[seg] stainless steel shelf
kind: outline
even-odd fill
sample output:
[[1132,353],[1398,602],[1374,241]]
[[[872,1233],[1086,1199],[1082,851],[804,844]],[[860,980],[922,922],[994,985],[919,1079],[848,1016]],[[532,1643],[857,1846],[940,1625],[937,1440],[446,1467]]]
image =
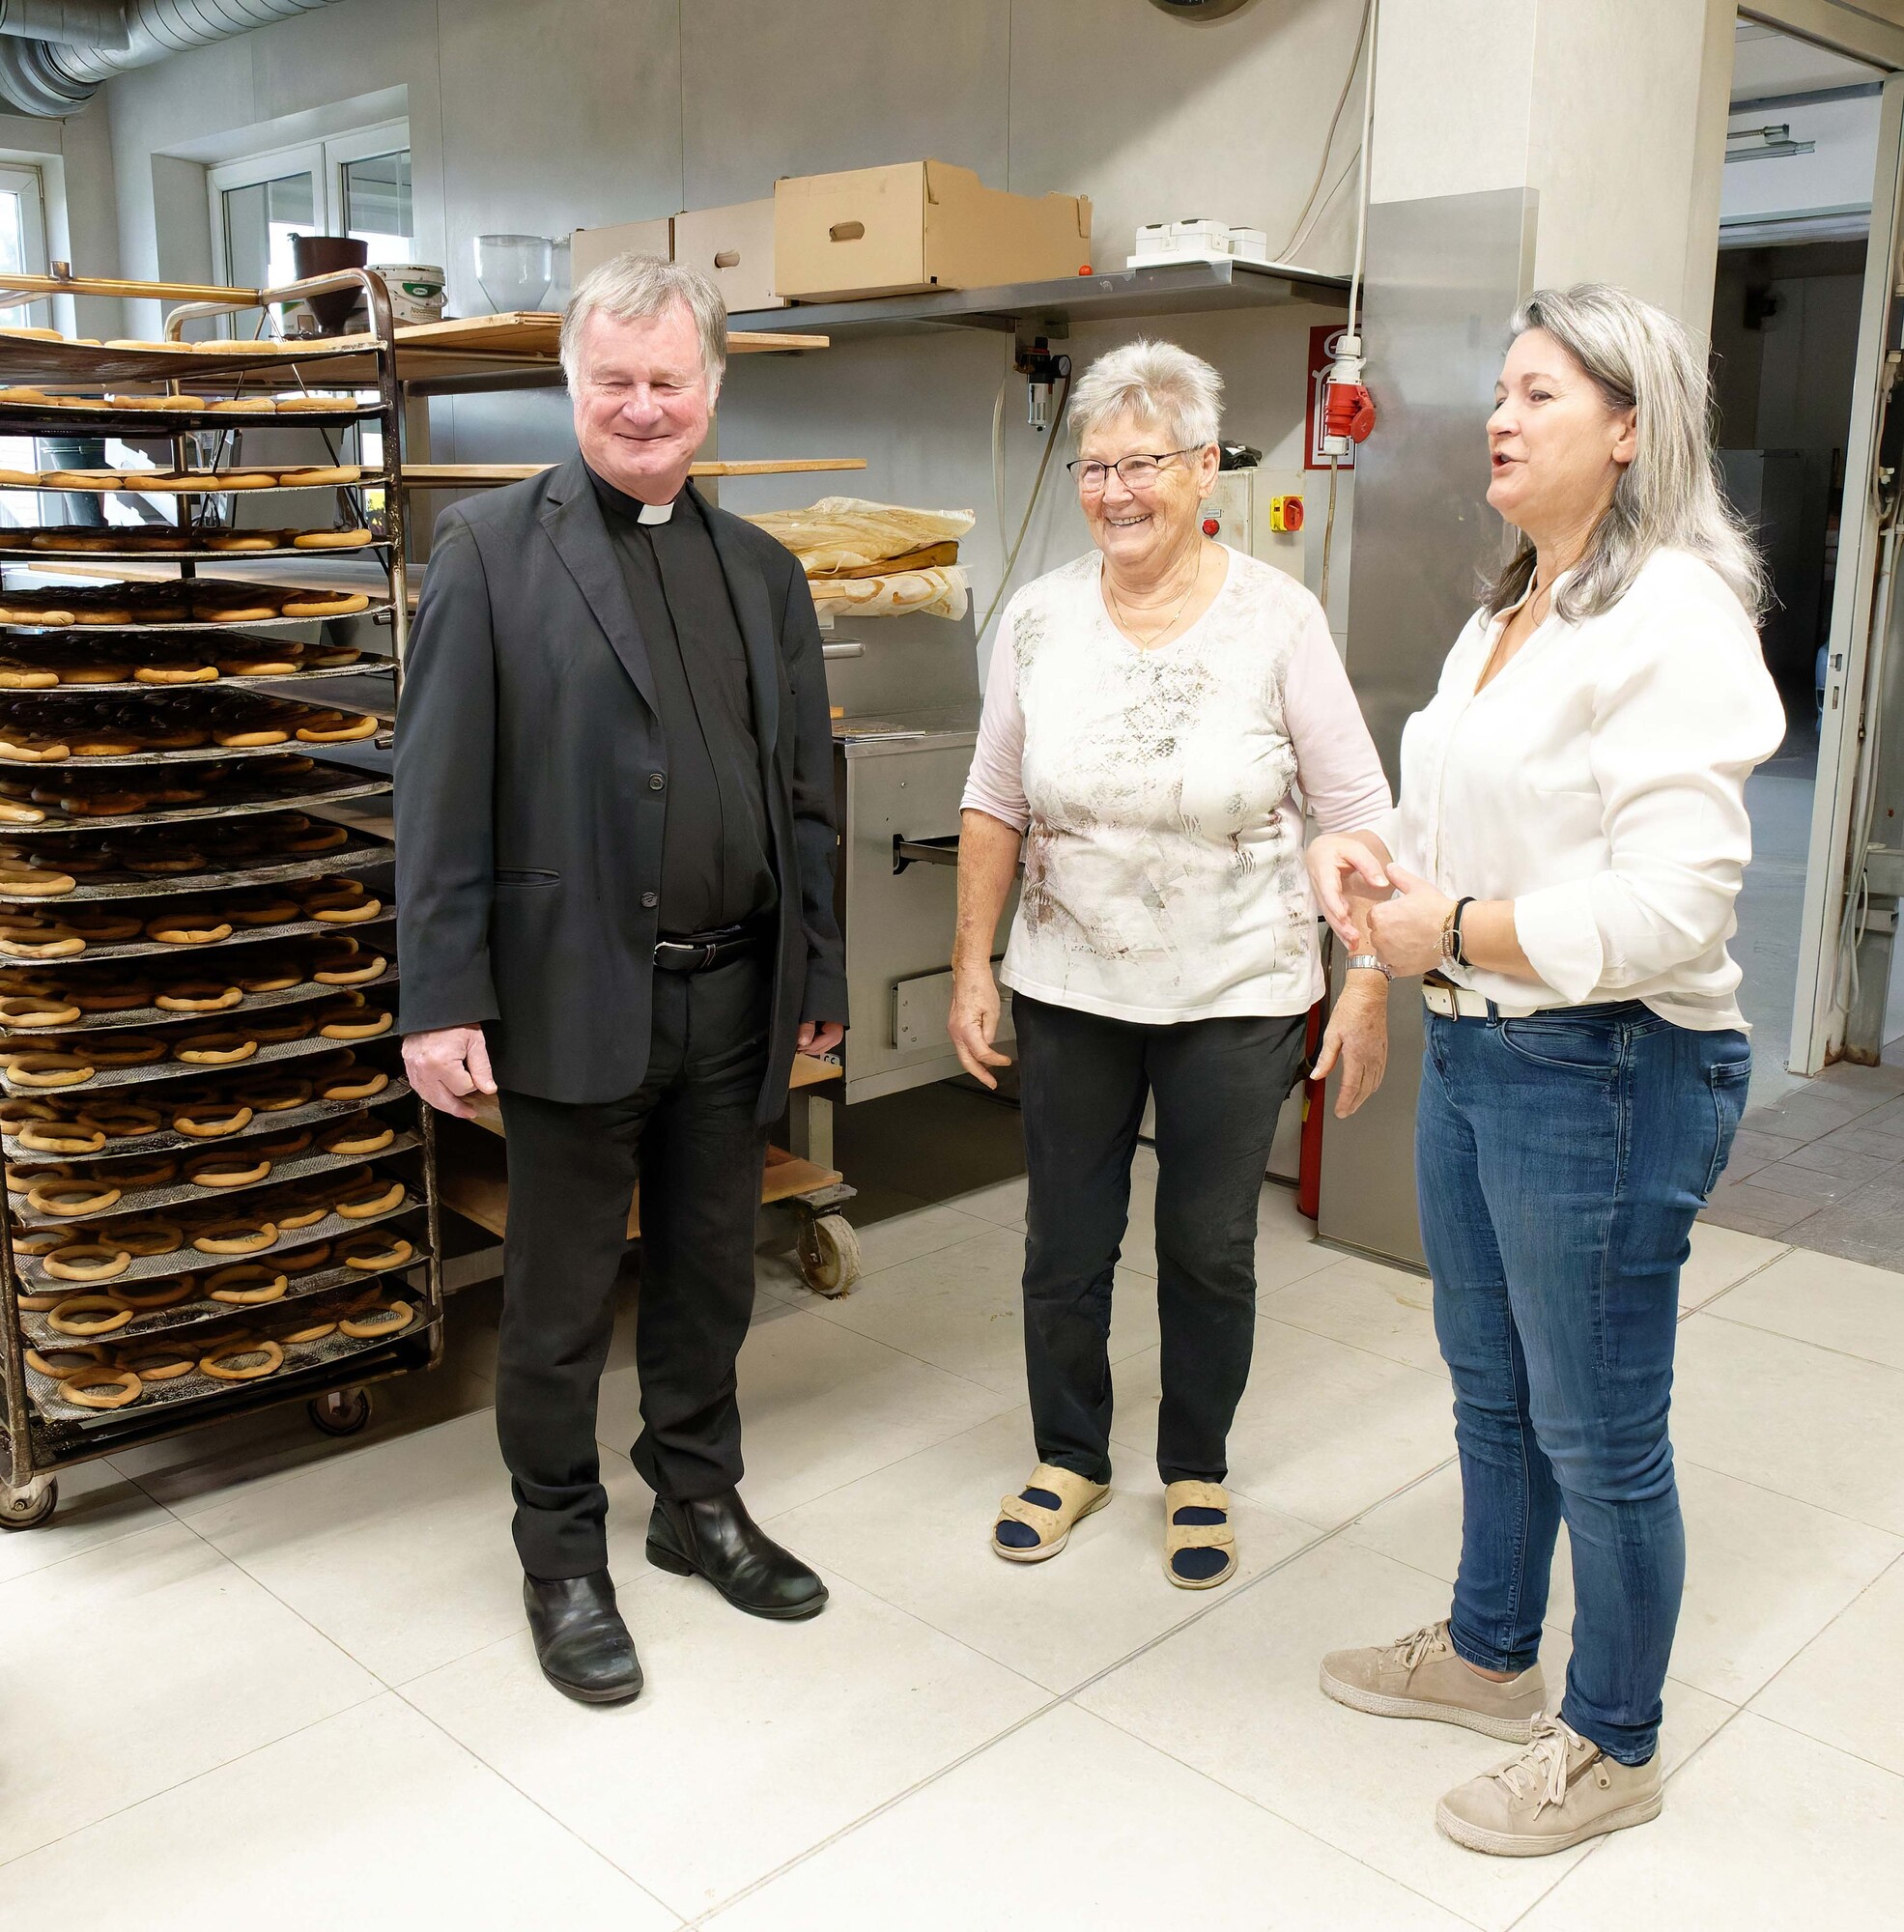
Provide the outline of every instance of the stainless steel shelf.
[[[334,937],[340,933],[359,939],[382,928],[385,935],[379,945],[393,946],[387,930],[394,919],[394,909],[388,907],[374,919],[341,928],[333,923],[311,920],[290,922],[283,924],[235,929],[229,938],[188,948],[154,940],[129,941],[97,947],[88,946],[83,952],[45,961],[0,955],[0,976],[12,971],[35,975],[130,959],[163,959],[173,963],[203,957],[216,959],[234,948],[277,943],[303,936]],[[0,977],[0,999],[10,996],[4,978]],[[207,976],[217,969],[208,965]]]
[[[70,817],[49,805],[44,820],[32,823],[0,822],[0,838],[49,833],[91,832],[175,824],[194,820],[261,814],[327,805],[391,790],[391,780],[385,773],[366,776],[355,768],[336,769],[334,781],[319,782],[317,773],[301,775],[298,790],[245,793],[239,785],[221,791],[215,800],[151,812]],[[276,750],[290,755],[303,755],[305,748],[281,747]]]
[[[55,916],[59,907],[105,900],[173,896],[324,876],[333,870],[360,870],[393,860],[393,847],[385,844],[371,846],[353,845],[294,862],[277,862],[235,871],[150,876],[102,885],[77,886],[71,892],[54,896],[0,895],[0,904],[45,911]],[[327,921],[319,924],[348,936],[357,922]],[[185,944],[177,948],[178,956],[187,956],[200,949]],[[43,970],[61,963],[55,959],[33,962]]]
[[[108,637],[131,634],[225,634],[240,641],[248,632],[300,625],[319,625],[346,617],[369,621],[391,608],[388,598],[372,598],[366,606],[350,611],[235,620],[201,620],[171,622],[145,622],[135,616],[129,621],[92,625],[56,625],[0,622],[0,630],[40,641],[55,637],[69,640],[99,643]],[[201,581],[246,587],[240,580],[219,579]],[[293,591],[296,586],[279,586],[261,582],[258,587]],[[140,689],[151,691],[193,688],[147,686]],[[32,696],[32,692],[16,692],[12,695]]]
[[[208,1026],[238,1021],[250,1014],[289,1006],[302,1005],[354,992],[370,993],[396,985],[399,977],[395,969],[388,969],[373,980],[352,986],[336,986],[308,981],[273,992],[247,995],[237,1005],[211,1011],[187,1013],[151,1007],[100,1013],[48,1028],[21,1028],[0,1019],[0,1037],[6,1051],[32,1050],[33,1042],[91,1032],[149,1028],[191,1019]],[[181,965],[211,949],[184,948],[175,950],[175,961]],[[215,978],[215,971],[208,967],[205,977]],[[0,999],[7,996],[0,986]]]
[[1053,325],[1302,304],[1347,307],[1349,279],[1280,265],[1197,261],[1153,268],[1108,270],[1074,278],[990,288],[829,302],[731,315],[729,327],[838,337],[926,332],[947,328],[980,328],[1012,332],[1022,327],[1052,334]]
[[311,1036],[302,1039],[263,1044],[241,1062],[208,1065],[168,1060],[142,1065],[97,1069],[91,1078],[55,1089],[16,1084],[9,1072],[0,1071],[0,1084],[10,1097],[43,1099],[78,1105],[101,1093],[118,1094],[162,1081],[202,1083],[242,1077],[285,1062],[347,1048],[353,1052],[395,1036],[387,1033],[370,1040],[341,1041]]

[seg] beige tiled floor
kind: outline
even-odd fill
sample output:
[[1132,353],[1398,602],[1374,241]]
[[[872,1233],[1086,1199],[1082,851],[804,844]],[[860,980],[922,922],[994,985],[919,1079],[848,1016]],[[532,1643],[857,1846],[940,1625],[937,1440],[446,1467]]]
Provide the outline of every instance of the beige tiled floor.
[[[993,1504],[1030,1466],[1015,1287],[1024,1188],[1010,1179],[866,1228],[867,1280],[844,1302],[817,1303],[771,1255],[741,1374],[753,1508],[829,1576],[833,1604],[810,1626],[762,1625],[641,1561],[647,1492],[626,1461],[639,1392],[620,1338],[599,1410],[614,1565],[650,1687],[631,1708],[585,1711],[542,1685],[524,1631],[489,1402],[494,1293],[459,1298],[451,1363],[425,1383],[387,1385],[369,1435],[332,1445],[278,1414],[69,1475],[51,1526],[0,1539],[0,1923],[218,1932],[228,1927],[719,1926],[723,1932],[967,1928],[1504,1928],[1877,1926],[1894,1922],[1904,1825],[1904,1277],[1702,1226],[1686,1277],[1676,1435],[1689,1521],[1689,1588],[1667,1694],[1668,1805],[1659,1824],[1552,1861],[1494,1861],[1460,1852],[1432,1828],[1437,1793],[1501,1755],[1485,1738],[1348,1714],[1314,1688],[1322,1648],[1390,1636],[1443,1610],[1460,1525],[1448,1393],[1420,1280],[1314,1244],[1282,1189],[1264,1194],[1257,1360],[1232,1443],[1242,1574],[1207,1596],[1173,1591],[1160,1571],[1160,1498],[1148,1460],[1158,1382],[1150,1158],[1140,1155],[1114,1332],[1120,1458],[1115,1497],[1049,1566],[1006,1567],[984,1548]],[[1557,1687],[1569,1649],[1564,1535],[1545,1666]]]

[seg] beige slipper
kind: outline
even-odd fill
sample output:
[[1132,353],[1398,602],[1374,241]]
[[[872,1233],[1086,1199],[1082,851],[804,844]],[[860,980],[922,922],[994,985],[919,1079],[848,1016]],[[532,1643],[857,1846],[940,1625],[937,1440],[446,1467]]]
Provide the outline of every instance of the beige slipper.
[[[1084,1517],[1104,1506],[1110,1500],[1110,1485],[1094,1483],[1068,1470],[1039,1463],[1021,1494],[1003,1496],[991,1539],[994,1553],[1009,1561],[1024,1563],[1046,1560],[1064,1549],[1072,1526]],[[1007,1521],[1022,1525],[1037,1537],[1036,1543],[1020,1546],[1001,1541],[998,1533]],[[1038,1492],[1057,1498],[1057,1508],[1027,1498]]]
[[[1234,1575],[1237,1566],[1236,1536],[1230,1521],[1231,1503],[1222,1485],[1187,1480],[1169,1484],[1166,1490],[1166,1536],[1164,1565],[1169,1581],[1182,1589],[1207,1589],[1218,1586]],[[1194,1557],[1180,1569],[1178,1559],[1186,1552],[1210,1551],[1222,1555],[1221,1566],[1202,1575],[1208,1560]],[[1189,1513],[1222,1513],[1220,1521],[1179,1520],[1180,1514]]]

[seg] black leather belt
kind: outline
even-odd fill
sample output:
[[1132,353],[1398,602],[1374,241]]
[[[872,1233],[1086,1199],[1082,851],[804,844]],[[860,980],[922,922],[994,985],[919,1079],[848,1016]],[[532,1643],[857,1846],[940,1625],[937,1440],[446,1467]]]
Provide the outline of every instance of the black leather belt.
[[756,921],[697,934],[665,936],[656,943],[654,957],[656,968],[670,972],[696,975],[760,949],[766,943],[771,927],[768,922]]

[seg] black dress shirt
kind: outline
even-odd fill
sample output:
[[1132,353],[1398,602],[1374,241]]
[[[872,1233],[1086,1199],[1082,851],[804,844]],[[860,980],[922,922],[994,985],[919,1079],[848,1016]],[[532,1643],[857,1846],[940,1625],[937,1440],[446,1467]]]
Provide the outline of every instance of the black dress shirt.
[[717,552],[700,512],[686,491],[668,506],[646,506],[590,473],[654,674],[668,768],[660,892],[660,931],[686,935],[737,924],[773,910],[778,896],[745,648]]

